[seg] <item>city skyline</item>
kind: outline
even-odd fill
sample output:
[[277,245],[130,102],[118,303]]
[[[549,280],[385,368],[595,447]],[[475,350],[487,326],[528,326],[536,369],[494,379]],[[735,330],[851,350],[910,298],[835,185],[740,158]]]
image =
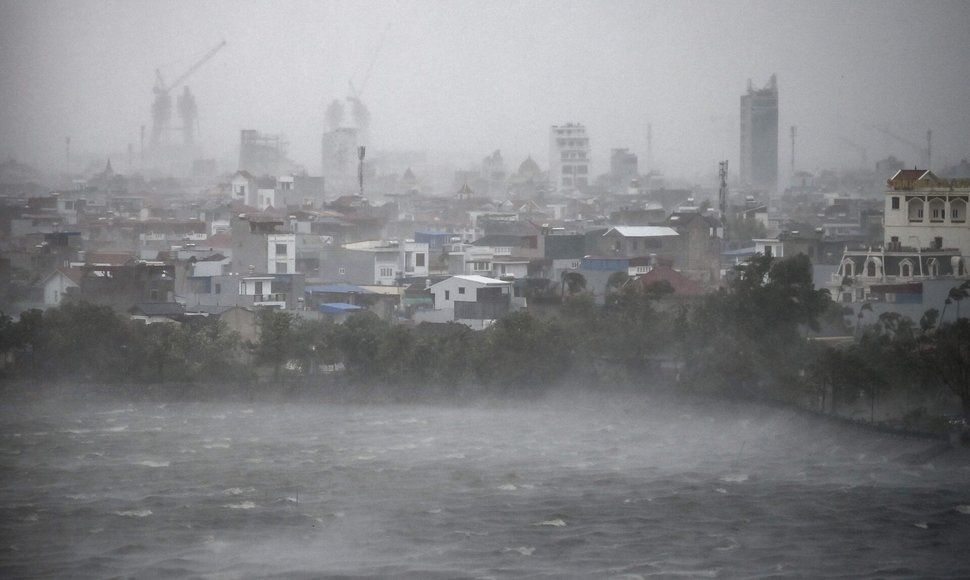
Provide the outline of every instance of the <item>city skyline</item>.
[[[0,155],[56,171],[63,166],[65,138],[71,137],[74,154],[109,157],[139,146],[139,127],[149,124],[155,69],[172,79],[223,39],[228,45],[188,81],[198,105],[198,139],[207,158],[237,159],[240,129],[287,135],[292,159],[317,175],[327,104],[348,97],[353,82],[373,115],[369,150],[430,150],[433,158],[465,168],[498,148],[513,168],[529,155],[548,170],[548,128],[570,122],[583,124],[590,134],[593,176],[607,172],[610,149],[627,148],[641,158],[641,170],[660,169],[670,176],[713,176],[722,158],[739,168],[739,124],[737,100],[749,80],[777,74],[783,96],[778,123],[782,138],[797,125],[796,168],[812,171],[829,167],[855,168],[862,163],[856,145],[867,150],[868,166],[892,153],[909,165],[918,164],[926,130],[933,130],[933,166],[951,165],[970,155],[970,114],[963,102],[970,89],[970,49],[963,39],[963,25],[970,20],[967,3],[867,2],[686,2],[551,2],[478,4],[463,2],[199,2],[3,2],[0,95]],[[790,142],[779,139],[780,181],[787,177]],[[654,167],[647,167],[647,126],[652,126]]]

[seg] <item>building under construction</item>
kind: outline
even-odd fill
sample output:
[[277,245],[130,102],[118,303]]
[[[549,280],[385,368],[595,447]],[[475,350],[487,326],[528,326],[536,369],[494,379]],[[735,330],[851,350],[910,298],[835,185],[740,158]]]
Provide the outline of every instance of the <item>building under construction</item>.
[[[226,45],[226,41],[222,41],[178,76],[173,82],[167,82],[158,68],[155,72],[155,85],[153,89],[154,96],[151,108],[151,128],[147,152],[145,148],[145,127],[142,125],[141,145],[143,164],[147,161],[148,167],[172,174],[187,174],[193,162],[202,153],[197,143],[198,123],[198,108],[195,97],[184,82]],[[179,86],[183,89],[176,99],[176,108],[181,124],[177,125],[172,122],[173,113],[172,94]],[[148,159],[143,159],[147,153]]]
[[293,165],[287,157],[287,148],[288,144],[283,136],[276,134],[266,134],[250,129],[241,130],[239,161],[239,170],[248,172],[257,176],[265,175],[278,176],[293,171]]
[[776,76],[772,75],[768,84],[764,88],[755,89],[749,79],[747,93],[741,96],[740,109],[740,177],[742,184],[755,189],[772,193],[776,191],[778,183],[778,93]]

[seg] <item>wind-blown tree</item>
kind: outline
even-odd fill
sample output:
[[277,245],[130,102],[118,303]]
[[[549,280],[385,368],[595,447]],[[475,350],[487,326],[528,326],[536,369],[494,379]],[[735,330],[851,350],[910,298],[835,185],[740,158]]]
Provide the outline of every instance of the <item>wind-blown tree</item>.
[[569,296],[576,295],[586,290],[587,282],[584,276],[577,272],[568,271],[561,274],[561,294],[564,300]]
[[36,362],[42,374],[51,377],[71,376],[79,379],[114,382],[126,378],[127,352],[128,346],[136,340],[132,333],[132,325],[109,307],[96,305],[85,302],[69,302],[56,308],[20,316],[25,326],[25,342],[32,345]]
[[557,320],[543,321],[524,311],[517,311],[505,315],[484,331],[484,345],[476,353],[476,368],[479,378],[486,383],[508,389],[522,391],[540,391],[551,386],[570,372],[574,346],[572,338]]
[[656,306],[657,301],[673,293],[673,289],[667,281],[660,281],[645,287],[635,284],[626,284],[612,298],[605,311],[607,336],[604,343],[610,356],[623,364],[635,375],[642,373],[656,357],[671,354],[670,350],[673,334],[673,315],[659,310]]
[[286,311],[269,308],[260,308],[257,314],[257,324],[259,341],[254,348],[254,352],[257,362],[272,365],[274,381],[279,379],[281,368],[294,353],[293,343],[295,322],[295,315]]
[[330,367],[340,362],[340,354],[337,343],[338,328],[333,322],[324,320],[299,320],[295,326],[293,340],[293,353],[295,358],[299,359],[304,373],[311,375],[316,374],[321,366]]
[[337,334],[337,344],[342,354],[346,371],[352,376],[366,380],[371,380],[381,377],[382,371],[377,363],[383,337],[389,325],[371,311],[360,311],[351,315],[340,325]]
[[805,255],[778,260],[759,254],[747,263],[738,267],[736,275],[725,289],[707,296],[699,308],[692,313],[690,327],[685,334],[685,350],[692,353],[692,359],[686,370],[693,384],[724,393],[785,398],[799,398],[805,395],[801,378],[806,358],[806,342],[801,333],[802,328],[819,330],[818,318],[828,307],[830,300],[827,290],[815,290],[812,280],[811,263]]
[[970,422],[970,320],[961,318],[954,322],[942,325],[920,349],[925,370],[956,395],[960,400],[964,419]]

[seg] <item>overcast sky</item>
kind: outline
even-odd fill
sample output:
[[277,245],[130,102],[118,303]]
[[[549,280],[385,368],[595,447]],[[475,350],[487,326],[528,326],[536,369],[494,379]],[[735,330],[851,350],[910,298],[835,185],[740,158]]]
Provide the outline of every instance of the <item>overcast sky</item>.
[[[606,172],[610,148],[627,147],[638,154],[646,171],[647,125],[652,124],[655,165],[669,174],[698,178],[716,173],[718,159],[728,159],[737,172],[740,97],[751,78],[759,86],[777,73],[780,98],[780,168],[784,177],[790,165],[790,125],[797,125],[796,166],[808,170],[859,165],[860,157],[843,139],[866,147],[870,164],[891,153],[914,165],[927,129],[932,129],[934,167],[970,156],[970,2],[513,1],[188,1],[0,1],[0,154],[52,170],[63,164],[66,135],[76,154],[118,155],[132,143],[138,149],[140,125],[149,125],[155,68],[172,80],[223,39],[228,45],[187,80],[198,102],[200,135],[207,156],[234,160],[241,128],[286,134],[292,158],[317,175],[326,104],[348,95],[348,80],[362,85],[369,63],[384,41],[362,94],[373,115],[371,149],[430,149],[436,158],[456,157],[469,164],[500,148],[511,171],[529,153],[546,169],[549,125],[571,122],[585,123],[592,141],[595,173]],[[891,138],[867,125],[884,127],[914,145]]]

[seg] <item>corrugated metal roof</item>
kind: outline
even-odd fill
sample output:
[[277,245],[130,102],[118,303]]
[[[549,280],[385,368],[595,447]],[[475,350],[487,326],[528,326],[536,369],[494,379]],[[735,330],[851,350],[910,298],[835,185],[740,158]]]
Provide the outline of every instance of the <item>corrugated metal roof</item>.
[[616,226],[611,228],[603,235],[605,236],[614,231],[624,237],[667,237],[678,236],[678,234],[673,228],[662,226]]

